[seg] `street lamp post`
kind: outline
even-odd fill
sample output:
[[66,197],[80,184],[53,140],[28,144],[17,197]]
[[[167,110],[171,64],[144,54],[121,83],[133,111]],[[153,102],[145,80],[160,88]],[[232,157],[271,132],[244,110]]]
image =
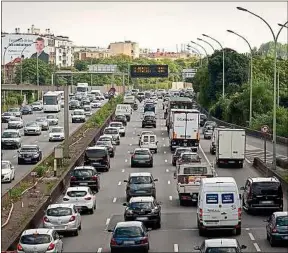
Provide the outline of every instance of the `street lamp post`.
[[248,45],[250,50],[250,97],[249,104],[250,102],[249,111],[249,127],[251,127],[252,123],[252,109],[253,103],[252,105],[253,95],[252,97],[253,91],[253,51],[251,46],[248,40],[243,36],[231,30],[227,30],[227,32],[234,34],[239,37],[243,39]]
[[6,77],[6,71],[5,60],[5,56],[8,48],[13,45],[13,43],[17,42],[21,40],[22,40],[22,38],[18,38],[20,39],[17,39],[11,42],[8,46],[4,48],[5,50],[4,49],[3,60],[3,64],[2,62],[3,66],[3,70],[4,68],[3,75],[4,83],[5,85]]
[[277,92],[276,88],[277,84],[277,42],[280,34],[282,30],[288,23],[288,21],[282,25],[280,25],[281,27],[277,34],[275,34],[273,30],[269,24],[265,19],[258,15],[246,9],[241,7],[237,7],[238,10],[242,11],[247,12],[260,19],[267,25],[272,34],[274,42],[274,70],[273,99],[273,161],[272,165],[274,170],[276,170],[276,141],[277,136],[276,131],[277,126],[276,119],[277,99]]
[[198,54],[198,55],[200,59],[200,65],[202,68],[202,55],[198,49],[194,47],[192,47],[192,46],[188,44],[187,46],[188,50],[191,49],[191,51],[197,54]]
[[207,59],[207,65],[209,63],[208,54],[205,48],[201,45],[193,41],[190,42],[196,45],[197,45],[203,49],[206,55]]
[[21,59],[21,63],[20,78],[20,84],[24,83],[23,82],[23,74],[22,70],[23,72],[22,57],[23,53],[27,47],[28,47],[36,43],[37,42],[33,42],[33,43],[26,45],[21,52],[21,56],[20,54]]
[[207,44],[212,48],[212,49],[214,53],[215,49],[212,44],[207,41],[200,38],[197,38],[197,40],[201,41]]
[[219,45],[222,50],[222,73],[223,71],[222,76],[222,95],[224,99],[225,96],[225,54],[224,49],[222,45],[219,41],[212,37],[208,35],[204,34],[201,34],[205,37],[209,38],[219,44]]

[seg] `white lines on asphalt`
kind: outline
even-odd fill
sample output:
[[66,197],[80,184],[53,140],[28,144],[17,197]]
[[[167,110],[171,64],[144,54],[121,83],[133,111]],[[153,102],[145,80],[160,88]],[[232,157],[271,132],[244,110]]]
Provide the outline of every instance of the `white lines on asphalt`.
[[120,180],[118,183],[118,186],[120,186],[122,182]]
[[18,155],[14,155],[13,158],[16,158],[17,156]]
[[168,184],[171,184],[170,180],[168,180]]
[[34,143],[38,143],[37,139],[35,142],[34,140]]
[[129,160],[125,159],[125,163],[129,162],[127,161]]
[[113,203],[114,203],[118,200],[117,199],[115,196],[113,199]]
[[255,239],[252,233],[248,233],[249,236],[252,241],[255,241]]
[[122,172],[125,172],[125,169],[122,169]]
[[130,151],[127,152],[130,154]]
[[166,164],[168,162],[166,158],[165,161]]
[[162,138],[162,140],[165,140],[165,138]]
[[135,132],[132,133],[135,135]]
[[102,248],[98,248],[97,253],[101,253],[102,252]]
[[179,250],[178,244],[174,244],[174,252],[178,252]]
[[257,243],[255,243],[253,244],[257,252],[261,252],[261,250]]
[[169,169],[166,169],[167,174],[169,171]]
[[163,131],[162,134],[163,135],[164,135]]
[[132,137],[132,141],[134,138],[135,137]]
[[106,221],[106,226],[108,226],[110,222],[110,218],[107,218]]
[[250,164],[251,164],[251,160],[250,162],[246,157],[245,160],[245,161]]
[[163,144],[163,148],[164,147],[167,145]]
[[169,196],[169,200],[172,201],[172,196]]
[[164,151],[164,155],[165,154],[168,152]]
[[199,143],[199,148],[203,155],[206,161],[207,161],[210,166],[212,166],[209,160],[203,150],[200,144]]
[[129,145],[132,146],[131,142]]
[[251,229],[249,228],[244,229],[247,231],[248,231]]
[[24,205],[23,200],[21,203],[21,206],[23,209]]
[[44,137],[47,137],[47,135],[44,135]]

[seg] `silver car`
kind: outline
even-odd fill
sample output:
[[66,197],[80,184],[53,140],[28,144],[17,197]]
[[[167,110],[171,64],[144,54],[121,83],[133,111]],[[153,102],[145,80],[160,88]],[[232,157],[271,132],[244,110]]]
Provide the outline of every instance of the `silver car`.
[[29,229],[24,231],[21,236],[19,242],[17,246],[17,251],[18,253],[29,252],[41,252],[50,253],[55,252],[59,253],[63,251],[63,244],[62,240],[63,236],[60,236],[56,231],[52,229],[42,228],[37,228],[35,229]]
[[22,113],[20,109],[21,108],[16,108],[18,107],[14,108],[10,108],[8,111],[8,112],[13,113],[14,113],[15,116],[18,117],[22,118]]
[[79,212],[77,210],[74,204],[51,204],[53,205],[49,205],[45,213],[45,215],[43,219],[43,226],[44,228],[53,229],[60,233],[61,232],[67,232],[71,233],[76,236],[78,235],[78,231],[81,230],[81,216]]
[[26,124],[24,128],[24,134],[25,136],[30,135],[41,135],[41,128],[37,122],[30,122],[26,123]]
[[49,125],[48,120],[44,117],[38,117],[40,118],[36,118],[36,122],[38,123],[41,128],[42,131],[48,131],[49,129]]
[[59,122],[58,117],[59,116],[54,115],[50,114],[52,115],[48,115],[46,116],[46,120],[47,120],[49,125],[58,125],[58,120]]
[[23,120],[19,117],[17,117],[13,116],[15,117],[10,117],[8,124],[8,129],[19,129],[23,128]]

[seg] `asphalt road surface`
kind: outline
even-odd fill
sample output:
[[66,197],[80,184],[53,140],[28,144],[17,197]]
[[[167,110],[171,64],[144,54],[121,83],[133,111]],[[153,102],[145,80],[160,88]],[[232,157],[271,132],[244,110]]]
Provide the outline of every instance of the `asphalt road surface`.
[[[32,170],[32,169],[36,165],[32,164],[22,165],[18,165],[18,156],[17,149],[12,150],[2,150],[3,154],[2,159],[11,161],[15,168],[15,179],[10,183],[2,183],[2,195],[15,185],[25,174]],[[44,157],[53,151],[54,147],[58,146],[60,142],[49,142],[49,131],[42,131],[40,136],[22,136],[22,145],[33,144],[38,144],[43,153],[42,157]],[[35,112],[31,115],[23,115],[23,119],[24,123],[36,120],[37,117],[45,117],[49,114],[54,114],[52,113]],[[69,131],[70,135],[84,123],[72,123],[71,118],[70,112],[69,114],[70,119],[69,122]],[[59,120],[58,126],[64,126],[64,110],[62,107],[61,112],[57,113]],[[2,132],[7,128],[7,124],[2,123]],[[98,109],[93,109],[93,114]]]
[[[158,138],[159,143],[158,153],[154,155],[154,168],[130,168],[130,156],[129,152],[138,146],[138,138],[137,134],[142,131],[139,112],[134,112],[132,117],[126,128],[126,137],[121,138],[121,145],[116,148],[116,153],[115,157],[111,159],[111,171],[101,174],[101,188],[97,196],[97,209],[93,215],[82,215],[82,229],[77,237],[66,236],[63,238],[64,246],[64,252],[110,252],[109,244],[111,235],[106,229],[113,228],[118,221],[123,221],[124,208],[121,204],[125,202],[125,183],[122,181],[128,178],[129,173],[134,172],[143,172],[148,171],[153,173],[154,178],[158,178],[159,182],[156,182],[157,200],[162,202],[162,225],[161,229],[150,231],[150,252],[195,252],[194,247],[201,244],[206,237],[199,237],[196,221],[196,207],[190,206],[180,206],[173,173],[175,168],[171,164],[171,154],[168,143],[168,138],[163,117],[163,111],[160,109],[161,103],[158,109],[157,129],[153,129]],[[242,229],[242,234],[239,236],[233,236],[229,233],[214,232],[210,238],[237,238],[240,243],[247,246],[246,252],[287,252],[287,248],[281,247],[271,248],[266,239],[265,222],[263,222],[266,216],[253,216],[246,214],[243,210]],[[215,169],[219,176],[231,176],[235,178],[239,188],[244,184],[245,180],[248,176],[255,177],[259,176],[249,163],[245,162],[244,169]],[[210,140],[205,140],[201,138],[202,159],[206,158],[213,164],[214,156],[210,155],[209,150]],[[287,202],[283,208],[287,210]],[[60,203],[63,196],[58,199]]]

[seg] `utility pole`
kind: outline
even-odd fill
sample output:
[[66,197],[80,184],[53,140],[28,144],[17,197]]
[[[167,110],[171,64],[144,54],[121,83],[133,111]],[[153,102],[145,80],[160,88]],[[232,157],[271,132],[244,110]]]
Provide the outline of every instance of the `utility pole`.
[[64,87],[64,132],[65,136],[64,147],[63,154],[64,152],[64,158],[69,158],[69,123],[69,104],[68,106],[69,100],[69,87],[70,86],[66,85]]

